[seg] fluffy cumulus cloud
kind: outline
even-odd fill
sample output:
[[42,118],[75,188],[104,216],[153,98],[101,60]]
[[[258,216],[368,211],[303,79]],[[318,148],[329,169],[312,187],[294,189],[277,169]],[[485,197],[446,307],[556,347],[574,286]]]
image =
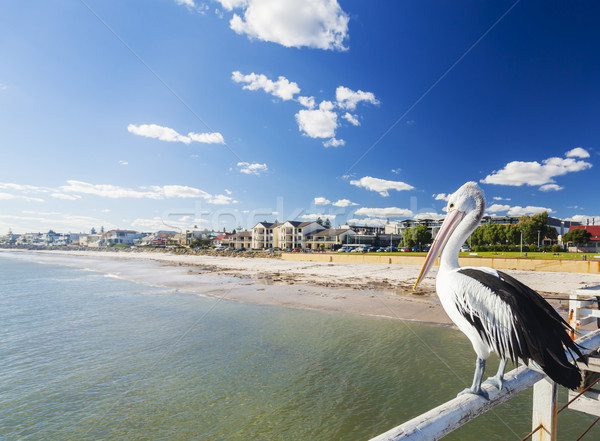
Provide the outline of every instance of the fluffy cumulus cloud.
[[357,104],[361,102],[366,102],[371,104],[378,105],[379,101],[375,97],[375,95],[371,92],[365,92],[361,90],[355,91],[343,86],[339,86],[336,90],[336,100],[337,104],[340,108],[352,111],[356,109]]
[[337,125],[337,113],[333,111],[333,103],[326,101],[322,101],[318,109],[310,110],[305,109],[298,112],[295,116],[300,130],[305,135],[312,138],[334,138]]
[[441,194],[434,194],[433,196],[435,200],[439,200],[448,201],[451,195],[452,194],[439,193]]
[[528,185],[529,186],[540,186],[540,190],[545,191],[555,191],[563,188],[555,184],[554,178],[569,173],[582,171],[591,168],[592,164],[581,159],[590,156],[583,148],[576,148],[566,153],[566,158],[552,157],[544,160],[540,163],[536,161],[529,162],[517,161],[513,161],[507,164],[504,168],[485,177],[481,182],[488,184],[516,186]]
[[316,102],[314,97],[299,96],[297,99],[300,104],[304,107],[309,108],[307,109],[312,109],[316,106]]
[[238,71],[234,71],[232,74],[232,78],[234,82],[244,84],[243,89],[255,91],[258,90],[262,90],[285,101],[293,99],[295,95],[300,93],[300,89],[296,82],[291,82],[286,78],[282,76],[279,76],[277,81],[272,81],[263,74],[258,74],[252,73],[245,75]]
[[332,202],[324,197],[315,197],[314,200],[314,204],[317,205],[328,205]]
[[237,165],[240,169],[240,172],[246,174],[260,175],[262,173],[268,171],[268,166],[264,163],[254,163],[242,162],[238,162]]
[[239,34],[246,35],[250,38],[279,44],[288,47],[308,47],[327,50],[346,50],[345,41],[348,35],[348,27],[349,17],[341,8],[336,0],[218,0],[225,10],[236,10],[230,21],[230,28]]
[[176,130],[168,127],[161,126],[154,124],[143,124],[139,125],[129,124],[127,130],[131,133],[136,135],[160,140],[170,142],[180,142],[185,144],[189,144],[192,142],[197,142],[211,144],[224,144],[225,140],[221,134],[217,132],[207,133],[199,133],[189,132],[187,136],[179,134]]
[[490,213],[495,213],[508,211],[511,208],[510,205],[496,204],[492,204],[491,206],[487,207],[486,211]]
[[337,201],[332,203],[333,206],[344,208],[350,206],[355,206],[359,204],[349,201],[351,200],[345,199],[341,199]]
[[348,219],[347,222],[348,225],[360,225],[369,226],[382,227],[386,225],[387,221],[386,219],[372,218],[354,218],[352,219]]
[[346,142],[343,139],[339,140],[335,138],[332,138],[328,140],[323,142],[323,145],[326,147],[337,147],[344,146]]
[[413,219],[418,220],[424,220],[428,219],[439,220],[443,219],[446,216],[444,215],[433,212],[423,212],[416,214],[413,218]]
[[349,184],[359,187],[364,188],[370,191],[378,192],[381,196],[385,197],[389,197],[389,190],[393,190],[400,191],[411,190],[415,188],[410,185],[400,181],[391,181],[367,176],[357,180],[351,180]]
[[368,208],[364,207],[359,209],[355,213],[355,215],[360,216],[364,216],[380,218],[408,218],[413,217],[414,214],[412,210],[395,207],[375,208]]
[[560,186],[556,184],[546,184],[541,186],[540,185],[539,190],[542,191],[546,192],[551,191],[558,191],[563,189],[565,187]]
[[531,206],[522,207],[520,206],[514,206],[509,209],[507,213],[508,216],[513,216],[518,217],[526,215],[531,215],[543,213],[543,212],[554,213],[554,211],[550,208]]
[[590,157],[590,154],[584,149],[580,147],[578,147],[566,152],[565,156],[568,157],[573,157],[585,159]]
[[[336,101],[322,100],[318,106],[314,97],[298,95],[301,90],[297,84],[280,75],[277,81],[273,81],[263,74],[250,73],[244,74],[236,70],[232,74],[232,80],[237,83],[244,84],[242,89],[251,90],[262,90],[285,101],[293,100],[299,103],[302,107],[295,115],[299,130],[304,136],[317,139],[327,139],[322,143],[326,147],[340,147],[346,144],[346,140],[336,138],[336,131],[340,124],[341,118],[347,121],[353,126],[360,126],[359,116],[348,111],[354,111],[359,103],[364,102],[374,104],[380,104],[372,92],[355,91],[340,85],[336,90]],[[170,139],[175,135],[168,133]]]

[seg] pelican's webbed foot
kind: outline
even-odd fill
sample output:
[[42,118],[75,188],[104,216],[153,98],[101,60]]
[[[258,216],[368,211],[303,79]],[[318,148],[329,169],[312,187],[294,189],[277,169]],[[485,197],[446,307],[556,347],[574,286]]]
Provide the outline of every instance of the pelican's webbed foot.
[[489,400],[489,396],[487,392],[485,391],[480,387],[475,389],[473,388],[466,388],[462,391],[457,394],[457,397],[466,394],[471,394],[478,395],[482,397],[487,400]]

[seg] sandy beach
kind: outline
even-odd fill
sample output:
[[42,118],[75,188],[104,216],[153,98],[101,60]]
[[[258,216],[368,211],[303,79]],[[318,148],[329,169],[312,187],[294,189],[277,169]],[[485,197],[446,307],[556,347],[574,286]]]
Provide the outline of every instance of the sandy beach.
[[[44,263],[54,263],[80,267],[140,283],[164,287],[179,291],[211,296],[217,299],[297,308],[339,312],[443,324],[451,324],[435,294],[435,268],[416,291],[412,291],[412,286],[420,269],[419,265],[403,265],[285,261],[274,258],[253,258],[198,255],[182,255],[154,252],[64,251],[16,252],[12,250],[0,251]],[[567,302],[555,298],[566,298],[574,289],[600,284],[600,275],[591,274],[519,271],[506,271],[551,300],[555,307],[566,306]]]

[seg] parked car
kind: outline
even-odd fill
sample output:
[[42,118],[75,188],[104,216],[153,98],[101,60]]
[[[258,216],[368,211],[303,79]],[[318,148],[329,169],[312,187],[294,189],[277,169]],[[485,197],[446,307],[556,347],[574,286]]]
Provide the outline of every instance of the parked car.
[[246,248],[242,247],[240,247],[236,250],[239,252],[246,251]]
[[399,251],[404,252],[410,252],[411,250],[411,249],[407,247],[403,247],[399,249]]
[[460,252],[469,252],[470,250],[469,246],[465,245],[464,245],[460,248]]
[[224,251],[226,248],[222,246],[219,246],[215,248],[215,251]]

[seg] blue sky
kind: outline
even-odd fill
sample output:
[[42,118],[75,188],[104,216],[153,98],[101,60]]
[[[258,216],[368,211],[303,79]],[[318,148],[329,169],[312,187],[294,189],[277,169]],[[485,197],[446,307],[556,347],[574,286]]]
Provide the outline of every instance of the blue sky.
[[141,230],[252,227],[257,221],[330,217],[335,226],[346,222],[376,224],[395,219],[442,216],[446,196],[468,180],[477,181],[486,193],[489,215],[528,215],[546,210],[558,218],[600,222],[597,189],[600,144],[599,113],[600,31],[596,23],[600,8],[596,2],[458,1],[226,0],[30,1],[6,0],[0,18],[0,148],[3,166],[0,178],[0,233],[38,231],[86,232],[95,227]]

